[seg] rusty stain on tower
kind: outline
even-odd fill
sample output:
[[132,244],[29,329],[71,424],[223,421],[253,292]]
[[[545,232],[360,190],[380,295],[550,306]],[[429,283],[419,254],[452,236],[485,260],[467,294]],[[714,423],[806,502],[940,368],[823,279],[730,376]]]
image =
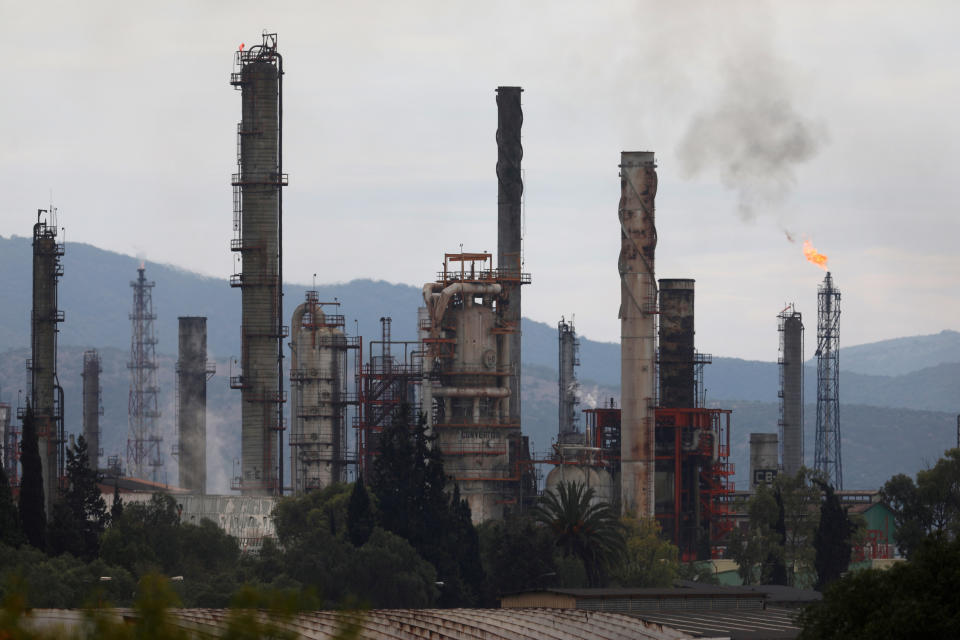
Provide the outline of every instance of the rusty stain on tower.
[[621,249],[618,266],[621,283],[621,402],[622,408],[621,431],[621,511],[643,517],[654,517],[654,453],[653,449],[655,396],[655,320],[657,296],[654,262],[657,239],[655,224],[655,198],[658,187],[654,152],[622,152],[620,167],[621,194],[618,214],[621,227]]
[[239,287],[242,293],[241,374],[231,377],[230,385],[242,393],[242,424],[240,472],[234,486],[247,495],[278,495],[283,493],[283,459],[281,455],[284,426],[283,340],[288,332],[282,321],[282,188],[288,184],[282,166],[282,95],[283,66],[275,34],[264,33],[262,43],[236,52],[231,84],[241,91],[242,117],[237,130],[238,172],[233,175],[234,205],[232,250],[237,253],[240,270],[231,277],[231,286]]

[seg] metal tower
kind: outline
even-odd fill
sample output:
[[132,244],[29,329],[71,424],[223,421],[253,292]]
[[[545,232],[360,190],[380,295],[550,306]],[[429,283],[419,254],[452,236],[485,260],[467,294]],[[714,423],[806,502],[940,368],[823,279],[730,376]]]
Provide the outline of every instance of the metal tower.
[[791,476],[796,474],[804,464],[803,413],[803,347],[804,329],[801,312],[796,311],[794,304],[789,304],[778,314],[779,346],[779,356],[780,388],[779,438],[781,467],[784,473]]
[[230,84],[241,91],[242,117],[237,130],[238,171],[232,177],[234,198],[232,251],[237,252],[238,272],[231,276],[230,285],[241,289],[241,374],[230,378],[230,387],[242,390],[240,471],[235,486],[245,495],[279,495],[283,493],[283,450],[284,410],[283,340],[289,332],[282,319],[282,188],[288,184],[282,165],[282,104],[283,60],[277,50],[277,35],[264,33],[262,43],[236,52]]
[[817,376],[818,380],[817,403],[817,414],[814,468],[823,473],[829,483],[837,490],[843,490],[842,475],[841,444],[839,413],[839,341],[840,291],[834,287],[831,273],[827,272],[823,284],[818,287],[818,319]]
[[157,421],[160,415],[157,397],[159,391],[155,347],[157,342],[154,331],[155,316],[152,305],[152,289],[156,284],[145,279],[145,266],[141,264],[136,281],[131,281],[130,285],[133,290],[133,308],[129,317],[132,321],[131,354],[128,365],[131,375],[128,408],[129,427],[126,460],[128,474],[136,477],[158,481],[160,477],[160,468],[164,463],[160,448],[162,438],[159,433]]
[[569,322],[562,318],[558,325],[559,355],[559,419],[558,442],[563,443],[582,443],[583,437],[578,428],[577,411],[579,386],[574,368],[580,365],[579,356],[579,344],[573,320]]

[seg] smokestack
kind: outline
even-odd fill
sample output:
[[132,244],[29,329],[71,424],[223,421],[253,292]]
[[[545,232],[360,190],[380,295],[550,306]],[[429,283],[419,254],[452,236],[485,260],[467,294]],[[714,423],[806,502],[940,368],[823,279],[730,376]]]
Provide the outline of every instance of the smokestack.
[[179,317],[179,358],[177,364],[177,377],[178,399],[177,415],[179,435],[178,447],[179,461],[179,486],[201,496],[206,493],[206,406],[207,376],[214,371],[207,365],[207,340],[206,317]]
[[82,377],[83,433],[88,449],[88,458],[90,469],[99,469],[100,441],[99,418],[102,414],[101,395],[99,376],[102,370],[100,357],[96,350],[89,350],[84,352]]
[[234,200],[234,236],[230,249],[240,253],[241,272],[231,277],[231,286],[242,288],[241,312],[242,328],[241,375],[231,379],[231,387],[242,389],[241,457],[239,487],[243,495],[280,495],[283,490],[283,458],[281,454],[284,424],[283,357],[282,343],[287,331],[282,322],[282,187],[288,184],[282,166],[282,58],[277,50],[277,35],[264,33],[262,44],[236,52],[235,70],[230,83],[241,90],[242,119],[238,128],[238,172],[233,176]]
[[660,406],[667,408],[695,408],[694,357],[694,279],[659,279],[659,307],[660,313],[659,348]]
[[780,412],[780,441],[782,445],[782,471],[788,475],[795,475],[804,464],[803,409],[803,350],[804,328],[801,314],[791,305],[778,315],[780,332],[781,399]]
[[750,433],[750,466],[751,488],[755,489],[760,485],[768,485],[772,483],[777,473],[778,435],[773,433]]
[[63,244],[57,242],[56,210],[51,206],[49,210],[38,210],[38,220],[33,229],[33,284],[31,328],[30,399],[38,435],[45,503],[48,519],[52,514],[53,505],[59,494],[59,479],[63,474],[63,391],[57,379],[57,343],[58,323],[63,321],[64,315],[58,308],[58,280],[64,271],[59,258],[64,254]]
[[654,210],[657,180],[654,152],[622,152],[620,167],[621,198],[619,204],[619,217],[621,228],[621,251],[618,264],[621,282],[621,428],[621,485],[622,511],[640,517],[654,517],[654,383],[656,288],[654,261],[657,241]]
[[498,125],[496,136],[498,151],[498,159],[496,169],[498,180],[498,268],[502,277],[510,281],[506,286],[506,308],[502,315],[509,332],[509,354],[508,361],[512,366],[512,374],[509,380],[510,391],[509,412],[510,423],[519,425],[521,418],[521,327],[522,239],[521,234],[523,185],[521,167],[523,152],[521,141],[521,132],[523,117],[521,102],[522,87],[497,87]]

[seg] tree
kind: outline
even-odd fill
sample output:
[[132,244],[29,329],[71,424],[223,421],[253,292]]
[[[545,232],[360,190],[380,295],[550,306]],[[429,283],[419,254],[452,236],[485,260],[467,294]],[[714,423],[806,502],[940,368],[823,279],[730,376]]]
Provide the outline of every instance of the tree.
[[556,584],[557,568],[554,558],[554,540],[547,528],[539,524],[529,515],[509,514],[502,520],[485,522],[478,527],[482,564],[487,580],[486,596],[487,604],[492,605],[497,595],[542,587]]
[[19,547],[23,541],[23,535],[16,506],[14,502],[6,472],[0,464],[0,543],[13,547]]
[[403,405],[381,434],[379,453],[374,463],[371,486],[376,498],[382,527],[406,539],[420,555],[435,567],[439,581],[444,583],[440,599],[441,606],[471,606],[477,604],[484,581],[483,571],[480,561],[479,542],[466,501],[460,499],[458,487],[452,485],[452,496],[446,492],[449,483],[434,436],[427,434],[424,415],[411,422],[409,405]]
[[108,520],[106,506],[98,485],[98,472],[90,468],[87,445],[84,437],[80,435],[75,444],[67,448],[67,474],[68,486],[62,497],[55,505],[49,531],[48,540],[51,553],[58,554],[67,552],[90,561],[99,554],[100,537],[104,531]]
[[841,506],[840,501],[832,486],[818,480],[818,485],[825,491],[821,509],[820,521],[814,539],[816,554],[815,566],[817,574],[816,588],[822,591],[825,587],[839,578],[849,565],[852,551],[851,540],[856,528],[850,519],[845,508]]
[[897,546],[902,554],[910,558],[926,536],[933,534],[942,535],[953,538],[960,534],[960,449],[953,449],[946,452],[933,468],[918,472],[916,481],[903,474],[894,475],[881,490],[882,500],[893,510],[896,529]]
[[780,537],[775,529],[778,518],[778,505],[773,491],[765,485],[761,485],[747,504],[749,518],[747,527],[743,529],[739,528],[732,532],[728,545],[727,554],[737,562],[739,574],[743,584],[765,584],[769,582],[776,564],[783,561],[784,549],[780,542]]
[[113,499],[110,512],[110,522],[117,522],[122,515],[124,506],[119,490],[118,480],[114,479],[114,490]]
[[621,519],[625,531],[625,553],[622,561],[617,563],[612,572],[612,580],[621,587],[671,587],[679,571],[678,548],[662,538],[660,524],[653,518],[643,518],[625,517]]
[[38,549],[44,550],[46,546],[46,532],[47,526],[41,461],[34,415],[31,407],[28,402],[22,424],[21,447],[21,468],[22,472],[19,499],[19,512],[22,529],[28,543]]
[[350,540],[353,545],[358,547],[363,546],[369,538],[375,525],[375,520],[372,510],[369,496],[364,485],[362,475],[359,475],[357,480],[354,484],[350,497],[347,513],[347,527]]
[[605,582],[608,568],[614,561],[622,556],[624,549],[623,531],[615,511],[608,503],[596,501],[594,491],[580,483],[561,482],[554,491],[547,491],[535,509],[535,517],[549,528],[557,545],[566,557],[575,556],[583,562],[590,587],[600,586]]
[[953,638],[960,627],[960,592],[956,588],[957,577],[960,573],[960,541],[941,535],[933,535],[920,542],[911,561],[899,563],[887,571],[872,569],[853,572],[830,585],[825,591],[823,600],[808,607],[800,614],[799,623],[803,630],[799,638],[806,640],[865,640],[869,638]]

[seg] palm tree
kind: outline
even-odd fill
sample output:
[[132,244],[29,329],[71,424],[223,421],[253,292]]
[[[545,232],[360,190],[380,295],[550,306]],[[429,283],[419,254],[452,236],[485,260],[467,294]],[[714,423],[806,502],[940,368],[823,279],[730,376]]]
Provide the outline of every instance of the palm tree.
[[594,490],[581,483],[561,482],[554,491],[546,492],[534,511],[536,519],[547,526],[554,536],[556,545],[561,548],[565,557],[575,556],[583,562],[590,586],[599,586],[602,582],[608,566],[623,554],[624,548],[623,528],[614,509],[608,503],[595,501]]

